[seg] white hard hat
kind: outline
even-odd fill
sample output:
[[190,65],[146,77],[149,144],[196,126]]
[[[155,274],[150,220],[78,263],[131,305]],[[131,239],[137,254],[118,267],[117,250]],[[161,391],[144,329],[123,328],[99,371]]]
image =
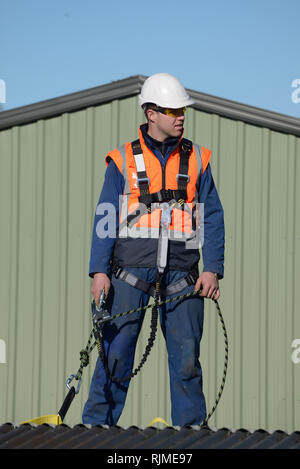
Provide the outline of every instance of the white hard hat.
[[177,78],[167,73],[157,73],[146,79],[142,87],[139,97],[139,103],[142,107],[146,103],[153,103],[160,107],[171,108],[175,108],[173,109],[184,107],[193,104],[194,102],[190,97],[180,82]]

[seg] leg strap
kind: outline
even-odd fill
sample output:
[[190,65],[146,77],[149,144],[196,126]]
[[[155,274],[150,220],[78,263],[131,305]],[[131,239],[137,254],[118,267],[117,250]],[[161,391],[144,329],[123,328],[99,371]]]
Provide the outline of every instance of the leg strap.
[[[132,286],[141,290],[147,294],[154,297],[155,295],[155,286],[152,284],[142,280],[130,272],[127,271],[120,266],[114,265],[112,271],[116,278],[119,278]],[[187,287],[191,285],[195,285],[198,277],[198,272],[196,268],[190,272],[183,278],[164,288],[161,288],[161,294],[165,297],[175,294],[181,291]]]

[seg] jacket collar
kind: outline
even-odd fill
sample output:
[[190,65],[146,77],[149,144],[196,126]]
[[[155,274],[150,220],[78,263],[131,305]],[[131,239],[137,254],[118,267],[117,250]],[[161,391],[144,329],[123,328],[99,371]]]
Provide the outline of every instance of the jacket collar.
[[161,142],[151,137],[148,133],[148,123],[140,125],[140,132],[142,135],[144,141],[148,148],[155,154],[159,153],[164,159],[167,159],[171,153],[175,150],[179,143],[182,137],[183,131],[180,137],[171,137],[167,139],[163,142]]

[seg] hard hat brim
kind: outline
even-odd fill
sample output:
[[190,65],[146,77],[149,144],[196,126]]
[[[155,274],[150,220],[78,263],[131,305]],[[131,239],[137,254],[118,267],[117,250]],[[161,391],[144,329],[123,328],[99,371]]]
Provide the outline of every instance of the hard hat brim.
[[[166,101],[160,100],[156,100],[157,102],[150,101],[154,104],[161,107],[168,108],[173,108],[173,109],[185,107],[190,106],[194,104],[194,100],[189,97],[186,97],[188,98],[172,102],[172,105],[169,104],[171,103]],[[144,98],[141,94],[139,97],[139,105],[142,106],[145,104],[150,102],[149,99]]]

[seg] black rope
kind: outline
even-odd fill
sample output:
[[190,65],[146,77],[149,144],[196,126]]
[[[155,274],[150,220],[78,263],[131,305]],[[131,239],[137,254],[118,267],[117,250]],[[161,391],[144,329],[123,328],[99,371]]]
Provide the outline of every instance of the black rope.
[[160,278],[158,277],[156,282],[155,291],[154,304],[152,308],[152,312],[150,328],[150,335],[143,355],[139,364],[134,371],[127,376],[123,378],[118,378],[112,375],[109,370],[107,361],[105,357],[104,349],[102,339],[102,329],[100,326],[100,339],[98,338],[96,339],[98,351],[101,360],[105,369],[108,378],[112,381],[117,383],[121,383],[129,380],[135,377],[145,363],[150,353],[155,341],[157,329],[159,311],[158,309],[158,305],[160,297]]
[[208,420],[209,420],[215,411],[220,400],[224,389],[226,378],[228,366],[228,352],[229,348],[228,343],[228,338],[224,320],[218,303],[216,300],[212,300],[215,302],[218,315],[222,326],[224,338],[225,346],[225,352],[224,365],[222,379],[215,402],[212,407],[211,411],[208,414],[206,418],[200,423],[200,427],[207,425]]

